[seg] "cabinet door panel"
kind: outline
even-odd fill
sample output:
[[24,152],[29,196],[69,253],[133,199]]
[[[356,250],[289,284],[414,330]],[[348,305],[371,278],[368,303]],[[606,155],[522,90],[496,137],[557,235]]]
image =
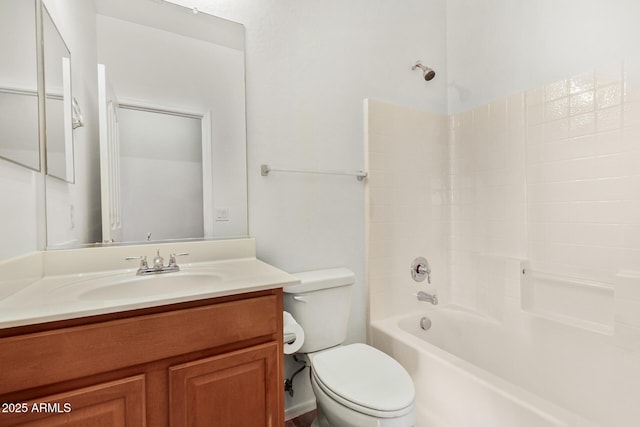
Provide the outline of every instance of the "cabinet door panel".
[[143,374],[132,377],[41,398],[26,402],[27,412],[18,414],[0,414],[0,425],[5,426],[43,427],[58,426],[85,427],[132,427],[145,426],[145,380]]
[[171,367],[170,376],[171,426],[194,426],[274,427],[283,425],[278,398],[282,384],[278,379],[278,342],[273,342]]

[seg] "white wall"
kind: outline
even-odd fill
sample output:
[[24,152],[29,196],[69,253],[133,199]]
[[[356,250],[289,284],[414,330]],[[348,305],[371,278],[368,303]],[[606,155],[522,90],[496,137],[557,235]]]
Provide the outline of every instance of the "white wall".
[[634,0],[535,0],[486,0],[480,1],[458,0],[447,0],[447,72],[449,112],[456,113],[529,89],[537,87],[634,55],[640,34],[637,18],[640,14],[640,3]]
[[38,239],[38,231],[40,223],[37,216],[39,201],[41,194],[42,188],[37,185],[40,178],[39,173],[0,159],[0,192],[3,196],[2,205],[0,212],[0,234],[2,238],[2,244],[0,244],[0,260],[40,249]]

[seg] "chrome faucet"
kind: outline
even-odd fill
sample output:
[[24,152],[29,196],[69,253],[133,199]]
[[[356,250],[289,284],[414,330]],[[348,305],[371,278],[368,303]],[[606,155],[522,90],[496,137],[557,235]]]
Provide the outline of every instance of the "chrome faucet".
[[143,275],[167,273],[181,271],[176,261],[176,257],[188,255],[188,253],[170,253],[169,265],[164,265],[164,258],[159,253],[159,249],[157,249],[157,253],[153,260],[153,266],[149,267],[146,256],[140,256],[126,257],[125,260],[140,260],[140,265],[136,273],[138,275]]
[[433,294],[430,294],[423,291],[419,291],[417,294],[417,299],[420,301],[428,302],[434,305],[438,305],[438,300],[437,295]]
[[159,249],[157,249],[157,253],[153,260],[153,268],[156,270],[160,270],[164,268],[164,259],[159,253]]

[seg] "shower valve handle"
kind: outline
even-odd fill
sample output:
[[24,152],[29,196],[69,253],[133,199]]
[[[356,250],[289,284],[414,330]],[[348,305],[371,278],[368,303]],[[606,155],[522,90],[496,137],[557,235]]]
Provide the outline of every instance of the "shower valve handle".
[[431,283],[431,270],[428,261],[423,257],[417,257],[413,262],[411,266],[411,274],[414,281],[420,282],[426,279],[429,284]]

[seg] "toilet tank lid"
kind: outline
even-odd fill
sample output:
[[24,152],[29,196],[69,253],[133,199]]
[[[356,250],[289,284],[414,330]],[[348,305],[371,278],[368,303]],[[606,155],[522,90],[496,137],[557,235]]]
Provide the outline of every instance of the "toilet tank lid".
[[355,281],[355,274],[350,270],[346,268],[335,268],[331,269],[326,269],[296,273],[292,274],[300,280],[300,284],[286,286],[282,289],[286,293],[302,293],[341,286],[352,285]]

